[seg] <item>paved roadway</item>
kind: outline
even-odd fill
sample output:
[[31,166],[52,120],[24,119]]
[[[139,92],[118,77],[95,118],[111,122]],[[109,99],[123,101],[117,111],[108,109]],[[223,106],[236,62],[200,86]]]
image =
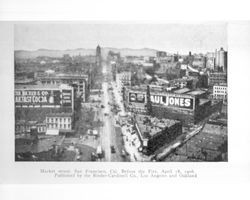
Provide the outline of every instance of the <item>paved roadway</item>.
[[[108,91],[107,93],[108,85],[105,79],[104,82],[102,84],[102,89],[103,93],[102,98],[102,102],[105,108],[100,113],[101,116],[100,116],[104,124],[100,132],[100,144],[105,154],[105,161],[111,161],[110,142],[110,133],[111,133],[110,129],[111,125],[110,120],[106,120],[109,119],[103,114],[105,113],[109,113],[108,106]],[[106,76],[107,72],[106,65],[103,65],[103,73],[104,77]]]
[[[121,152],[123,148],[122,141],[122,137],[120,128],[115,128],[115,117],[113,113],[111,112],[111,108],[108,102],[112,102],[114,100],[111,94],[108,89],[112,79],[112,75],[110,70],[106,64],[104,62],[103,67],[103,71],[104,81],[102,84],[102,89],[103,93],[102,98],[102,103],[104,107],[101,112],[102,120],[104,124],[100,132],[100,144],[105,152],[105,156],[104,160],[107,161],[124,161],[124,158],[121,157]],[[111,149],[110,147],[112,144],[115,148],[116,152],[115,153],[111,153]]]

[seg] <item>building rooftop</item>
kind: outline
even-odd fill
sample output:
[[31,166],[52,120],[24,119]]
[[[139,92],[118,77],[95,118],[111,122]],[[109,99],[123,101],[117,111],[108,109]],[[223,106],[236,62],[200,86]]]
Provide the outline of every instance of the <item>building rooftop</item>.
[[[165,87],[164,89],[164,87],[152,88],[150,86],[150,93],[153,94],[151,93],[156,93],[161,95],[168,94],[173,94],[183,96],[185,96],[189,98],[192,97],[191,95],[187,94],[186,93],[192,90],[189,90],[191,89],[185,88],[174,90],[174,88]],[[145,85],[140,85],[142,86],[138,86],[126,87],[126,90],[131,92],[135,92],[146,93],[147,89],[147,86]]]
[[[176,153],[178,154],[176,155],[184,155],[188,157],[194,157],[194,159],[206,160],[213,161],[217,159],[221,156],[221,153],[225,151],[227,148],[227,136],[226,134],[222,134],[222,132],[227,131],[227,130],[218,126],[217,127],[209,124],[206,124],[203,130],[199,133],[187,141],[186,145],[183,146],[177,149]],[[190,161],[190,158],[185,159]],[[204,154],[206,151],[206,157]]]
[[32,78],[24,78],[26,79],[20,78],[15,78],[15,84],[26,84],[33,83],[36,81]]
[[26,109],[20,108],[15,108],[15,119],[17,123],[19,120],[28,121],[36,121],[39,123],[43,123],[47,115],[52,115],[58,113],[71,113],[71,108],[24,108]]
[[146,109],[145,104],[133,102],[129,102],[130,108],[132,106],[133,108],[133,106],[137,108],[141,108],[145,109],[145,107]]
[[199,105],[202,105],[206,103],[212,101],[208,99],[199,99]]
[[148,87],[144,86],[126,86],[127,91],[128,90],[135,91],[146,92],[146,88]]
[[23,120],[19,120],[15,122],[17,126],[18,125],[25,125],[23,124],[30,125],[36,125],[37,123],[37,121],[27,121]]
[[136,115],[136,121],[139,128],[142,134],[145,138],[148,138],[153,136],[162,130],[166,128],[168,128],[176,124],[177,123],[179,123],[180,122],[176,120],[164,119],[160,119],[153,117],[142,115]]
[[191,81],[195,79],[192,77],[182,77],[184,78],[179,78],[171,80],[170,82],[180,82]]
[[179,94],[183,94],[188,92],[191,90],[188,88],[184,88],[176,90],[175,89],[174,93]]
[[207,123],[204,128],[202,132],[208,134],[218,135],[225,136],[227,135],[227,126],[222,126],[211,124],[209,124]]
[[50,90],[51,89],[59,89],[60,87],[60,85],[15,85],[15,89],[24,90],[30,90],[37,89],[35,90],[44,89],[42,90],[46,89]]
[[191,95],[195,95],[193,96],[200,95],[206,93],[206,91],[200,90],[195,90],[191,91],[185,94]]
[[57,85],[47,84],[49,85],[45,84],[47,85],[39,84],[34,85],[36,84],[32,85],[15,85],[15,89],[18,90],[48,90],[63,89],[71,89],[72,87],[66,84],[55,84]]
[[211,72],[210,75],[227,75],[227,73],[223,72]]
[[83,74],[77,73],[79,74],[70,73],[64,74],[66,73],[39,73],[37,76],[38,80],[40,78],[50,78],[54,79],[56,78],[60,79],[62,78],[67,79],[71,79],[88,78],[88,75],[87,74]]
[[217,86],[222,86],[227,87],[227,83],[217,83],[219,84],[215,84],[214,87]]
[[66,113],[62,112],[63,113],[49,113],[45,116],[52,117],[70,117],[74,114],[70,112]]

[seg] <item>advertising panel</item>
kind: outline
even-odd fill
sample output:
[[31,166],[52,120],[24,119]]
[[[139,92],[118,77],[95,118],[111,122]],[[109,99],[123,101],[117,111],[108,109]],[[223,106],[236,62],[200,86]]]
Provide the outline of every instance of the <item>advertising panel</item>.
[[186,109],[193,110],[194,108],[194,98],[186,96],[171,94],[157,95],[151,94],[150,99],[152,103],[152,104],[168,106],[169,107],[173,107]]
[[15,90],[15,104],[18,105],[36,105],[40,106],[49,105],[60,105],[60,91],[58,90]]
[[141,103],[145,103],[146,101],[146,94],[133,92],[130,92],[129,95],[129,102]]

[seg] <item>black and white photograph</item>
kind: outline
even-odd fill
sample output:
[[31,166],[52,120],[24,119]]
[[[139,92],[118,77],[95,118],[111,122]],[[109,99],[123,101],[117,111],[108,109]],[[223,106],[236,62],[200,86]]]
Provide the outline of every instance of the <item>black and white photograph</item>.
[[51,199],[55,200],[84,199],[96,200],[113,199],[125,200],[132,199],[148,200],[157,199],[201,199],[205,200],[218,199],[249,199],[250,171],[250,136],[249,132],[250,90],[249,68],[250,48],[250,27],[249,4],[248,0],[228,1],[211,0],[207,1],[191,0],[187,1],[151,0],[144,1],[134,0],[52,0],[35,1],[1,0],[0,7],[0,120],[1,124],[0,147],[0,199],[6,200]]
[[176,23],[126,23],[120,22],[84,23],[29,22],[14,24],[14,97],[15,138],[15,162],[22,162],[26,161],[35,162],[47,161],[66,162],[218,162],[228,162],[228,86],[227,82],[229,50],[228,52],[228,22]]

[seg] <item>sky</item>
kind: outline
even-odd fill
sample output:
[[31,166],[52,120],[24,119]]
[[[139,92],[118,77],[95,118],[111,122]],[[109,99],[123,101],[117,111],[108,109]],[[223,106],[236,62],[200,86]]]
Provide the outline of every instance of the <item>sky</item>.
[[78,23],[36,23],[16,24],[14,28],[15,38],[15,50],[28,50],[47,49],[62,50],[80,48],[95,48],[98,44],[102,47],[129,48],[149,48],[166,51],[172,53],[186,53],[190,51],[196,53],[213,52],[221,47],[227,50],[227,23],[219,22],[214,23],[210,22],[204,23],[188,23],[152,24],[140,23],[142,24],[128,23],[113,24],[111,23],[92,23],[94,24],[86,23],[82,24]]

